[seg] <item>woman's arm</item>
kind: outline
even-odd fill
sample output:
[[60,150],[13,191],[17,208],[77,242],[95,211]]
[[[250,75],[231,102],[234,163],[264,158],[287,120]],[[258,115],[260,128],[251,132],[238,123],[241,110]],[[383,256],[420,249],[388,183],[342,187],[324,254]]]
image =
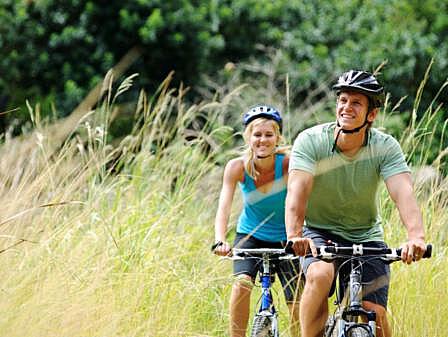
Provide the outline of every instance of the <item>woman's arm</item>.
[[230,247],[226,240],[226,236],[229,218],[231,213],[232,203],[236,187],[238,181],[243,181],[244,173],[244,164],[242,158],[237,158],[228,162],[224,170],[223,181],[215,221],[215,242],[223,242],[223,244],[215,248],[215,253],[219,255],[224,255],[228,254]]

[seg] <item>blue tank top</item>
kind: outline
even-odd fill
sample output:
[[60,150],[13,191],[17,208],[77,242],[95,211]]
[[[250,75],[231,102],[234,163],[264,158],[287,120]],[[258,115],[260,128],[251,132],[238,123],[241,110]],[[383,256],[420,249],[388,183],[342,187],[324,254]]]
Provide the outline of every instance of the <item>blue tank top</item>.
[[260,240],[274,242],[286,240],[285,219],[285,211],[286,185],[283,176],[283,162],[284,154],[277,154],[275,158],[275,178],[271,190],[267,193],[263,193],[256,189],[254,180],[244,171],[244,182],[239,184],[243,197],[243,209],[238,221],[237,228],[237,233],[249,234]]

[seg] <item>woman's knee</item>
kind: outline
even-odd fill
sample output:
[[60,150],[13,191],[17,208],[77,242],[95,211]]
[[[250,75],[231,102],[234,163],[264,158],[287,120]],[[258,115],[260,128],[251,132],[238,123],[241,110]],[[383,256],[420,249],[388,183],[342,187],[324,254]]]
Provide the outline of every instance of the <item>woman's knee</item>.
[[242,294],[246,294],[250,293],[254,285],[253,282],[252,278],[248,275],[243,274],[237,276],[235,281],[233,284],[232,291],[235,293]]

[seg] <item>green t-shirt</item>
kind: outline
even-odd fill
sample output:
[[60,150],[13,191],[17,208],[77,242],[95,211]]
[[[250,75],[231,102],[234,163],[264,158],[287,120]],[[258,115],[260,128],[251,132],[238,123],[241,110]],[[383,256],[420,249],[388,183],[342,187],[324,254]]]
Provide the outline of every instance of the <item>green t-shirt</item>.
[[384,181],[391,176],[405,172],[410,172],[399,144],[393,137],[373,128],[369,130],[367,145],[362,148],[354,157],[348,157],[337,151],[332,153],[334,138],[335,123],[327,123],[310,128],[300,133],[294,143],[290,160],[289,170],[303,170],[314,175],[313,187],[308,201],[305,219],[305,226],[312,228],[327,230],[350,241],[357,242],[378,241],[383,239],[383,231],[380,217],[378,213],[377,193],[381,177]]

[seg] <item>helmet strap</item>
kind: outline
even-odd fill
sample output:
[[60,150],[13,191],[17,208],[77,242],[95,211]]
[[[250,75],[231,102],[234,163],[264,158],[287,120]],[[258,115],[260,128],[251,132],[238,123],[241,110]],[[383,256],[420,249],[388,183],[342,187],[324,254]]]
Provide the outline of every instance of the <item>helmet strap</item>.
[[[369,111],[366,115],[366,117],[364,123],[360,126],[353,129],[346,129],[340,128],[337,133],[332,149],[332,154],[335,150],[337,145],[337,142],[341,132],[347,134],[351,134],[359,132],[362,129],[369,123],[368,118]],[[337,127],[340,127],[339,121],[337,119]]]

